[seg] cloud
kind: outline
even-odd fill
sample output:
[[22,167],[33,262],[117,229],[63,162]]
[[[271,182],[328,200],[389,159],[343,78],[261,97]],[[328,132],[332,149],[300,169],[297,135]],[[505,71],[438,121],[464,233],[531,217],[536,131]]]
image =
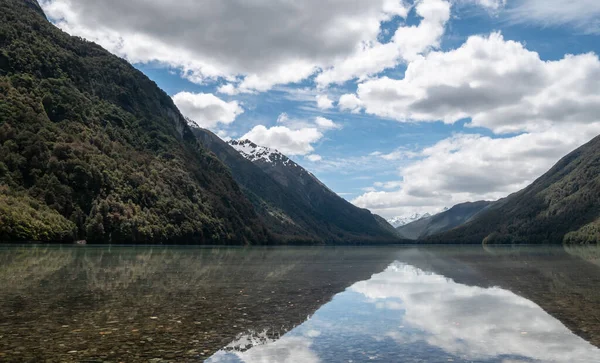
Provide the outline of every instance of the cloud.
[[250,131],[239,139],[248,139],[259,145],[274,148],[287,155],[305,155],[307,159],[313,162],[321,161],[322,157],[316,154],[312,154],[314,150],[313,144],[322,139],[324,135],[323,132],[330,130],[341,129],[340,125],[327,118],[319,117],[314,118],[314,122],[291,117],[286,113],[281,113],[277,119],[278,126],[268,128],[263,125],[256,126]]
[[234,82],[240,91],[266,90],[277,84],[295,83],[305,79],[321,69],[327,68],[352,55],[363,45],[375,42],[380,32],[381,23],[398,16],[405,17],[409,8],[400,0],[347,0],[342,3],[338,0],[306,0],[299,3],[286,0],[219,1],[209,4],[197,1],[133,0],[78,1],[62,0],[42,0],[41,4],[45,12],[58,26],[69,33],[97,42],[110,51],[133,62],[158,62],[181,70],[183,75],[191,81],[201,83],[219,78]]
[[383,272],[375,275],[369,280],[354,284],[349,290],[365,295],[374,305],[392,310],[389,314],[398,314],[397,308],[401,308],[403,312],[402,324],[410,328],[410,337],[401,329],[392,329],[387,332],[387,336],[398,341],[398,344],[406,344],[409,339],[414,344],[424,340],[428,345],[440,348],[445,352],[468,361],[498,360],[502,357],[512,357],[517,361],[563,362],[588,361],[599,354],[599,349],[572,333],[558,320],[550,315],[534,303],[509,291],[497,287],[485,288],[460,284],[443,276],[427,272],[406,264],[395,262]]
[[333,107],[333,101],[326,95],[319,95],[316,97],[317,103],[317,107],[320,109],[329,109]]
[[217,88],[217,92],[220,93],[230,95],[236,95],[240,92],[239,91],[235,86],[235,85],[228,83],[230,84],[225,84],[220,86]]
[[398,149],[393,151],[389,153],[384,154],[380,152],[372,153],[371,154],[371,155],[376,156],[378,156],[383,159],[389,161],[393,161],[406,159],[411,158],[418,156],[418,153],[413,152],[415,151],[408,150],[405,148],[400,148]]
[[304,128],[316,128],[321,131],[334,130],[338,130],[343,127],[329,119],[319,116],[311,120],[297,118],[289,116],[287,113],[283,112],[278,116],[277,120],[277,124],[284,125],[293,130],[296,130]]
[[549,169],[560,158],[600,133],[600,122],[579,126],[566,125],[538,133],[529,133],[507,138],[493,138],[476,134],[457,134],[415,153],[411,162],[399,169],[398,173],[403,178],[394,191],[378,191],[366,193],[354,199],[353,203],[360,207],[367,208],[386,217],[408,214],[417,211],[436,211],[443,207],[469,201],[498,199],[524,188]]
[[[207,360],[208,363],[230,362],[257,363],[273,362],[288,363],[302,362],[309,363],[319,363],[320,360],[315,352],[311,348],[312,343],[311,336],[303,337],[296,337],[284,336],[276,340],[270,339],[264,334],[256,338],[243,336],[236,341],[231,343],[224,349],[219,351]],[[318,334],[317,331],[312,334]],[[250,349],[246,349],[250,345]]]
[[544,26],[558,26],[569,25],[580,31],[585,33],[600,34],[600,3],[596,0],[572,0],[568,1],[560,0],[519,0],[509,11],[509,18],[518,23],[530,24],[535,23]]
[[359,45],[354,53],[324,71],[316,77],[316,81],[321,88],[332,83],[341,83],[354,78],[362,79],[370,75],[375,74],[394,67],[404,60],[411,60],[419,54],[438,47],[441,38],[444,33],[445,26],[450,17],[450,2],[443,0],[424,0],[417,3],[415,8],[416,14],[422,18],[421,22],[414,26],[399,26],[389,42],[382,43],[375,39],[370,42]]
[[244,112],[244,111],[237,101],[226,102],[212,94],[181,92],[173,96],[173,101],[184,115],[197,123],[200,127],[207,128],[214,128],[218,123],[229,124],[235,121],[236,117]]
[[340,97],[338,102],[338,106],[341,111],[349,111],[353,113],[360,112],[363,103],[356,95],[352,94],[345,94]]
[[322,157],[320,155],[316,154],[311,154],[306,157],[309,161],[313,162],[317,162],[322,160]]
[[373,155],[388,161],[397,161],[402,182],[394,191],[370,191],[353,200],[355,204],[387,217],[426,211],[432,212],[462,202],[486,199],[498,199],[523,188],[549,169],[559,158],[589,140],[600,132],[600,61],[596,54],[567,55],[556,61],[542,61],[538,54],[525,48],[523,44],[505,39],[498,32],[487,36],[472,36],[459,48],[444,52],[436,51],[417,57],[408,63],[403,79],[384,77],[369,79],[359,84],[356,94],[343,94],[338,103],[338,109],[356,113],[362,110],[369,114],[405,122],[429,122],[440,120],[450,124],[465,119],[469,120],[466,126],[487,128],[498,134],[519,134],[515,136],[496,138],[474,134],[460,134],[444,140],[424,150],[407,150],[400,148],[390,152]]
[[403,79],[394,79],[383,77],[361,83],[358,87],[357,98],[347,95],[340,102],[340,108],[355,111],[361,106],[367,113],[403,121],[429,121],[440,120],[450,124],[467,117],[471,119],[469,126],[485,127],[497,133],[508,133],[543,130],[554,124],[571,123],[585,124],[597,121],[600,113],[600,62],[596,54],[568,55],[558,61],[542,61],[537,53],[527,50],[521,43],[505,40],[498,32],[487,36],[471,36],[460,48],[446,52],[432,52],[409,63]]
[[323,117],[319,116],[315,118],[315,123],[318,127],[318,128],[326,130],[335,129],[341,129],[341,125],[337,124],[331,120]]
[[484,8],[495,12],[499,10],[504,8],[506,5],[507,0],[455,0],[456,2],[461,3],[472,4],[480,6]]
[[396,189],[402,186],[402,181],[391,181],[389,182],[376,182],[374,183],[374,187],[378,188],[389,189]]
[[248,139],[259,145],[274,148],[287,155],[304,155],[311,154],[314,150],[313,144],[321,139],[324,135],[316,128],[304,128],[293,130],[285,126],[276,126],[268,128],[263,125],[257,125],[239,139]]

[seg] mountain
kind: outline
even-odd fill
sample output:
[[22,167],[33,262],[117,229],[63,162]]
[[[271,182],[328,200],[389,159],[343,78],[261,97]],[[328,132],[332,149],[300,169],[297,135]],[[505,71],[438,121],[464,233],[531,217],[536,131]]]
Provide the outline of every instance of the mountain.
[[600,243],[600,135],[561,159],[555,166],[528,187],[495,203],[470,222],[456,229],[431,237],[426,241],[437,243],[565,243],[573,244],[584,243]]
[[456,205],[451,208],[432,216],[425,217],[405,225],[398,227],[397,230],[402,237],[414,240],[421,239],[432,235],[450,230],[459,226],[467,222],[475,217],[482,211],[489,207],[493,203],[486,201],[464,203]]
[[345,200],[329,189],[312,174],[290,159],[276,150],[257,145],[247,140],[232,140],[227,143],[211,132],[200,128],[193,128],[194,132],[203,145],[212,151],[231,170],[232,174],[265,223],[278,240],[289,243],[315,242],[326,243],[397,242],[396,230],[381,218],[372,214],[367,210],[358,208]]
[[38,3],[33,0],[0,0],[0,165],[0,241],[69,241],[80,239],[101,243],[187,243],[242,244],[269,242],[269,235],[253,207],[223,164],[201,146],[168,95],[134,67],[95,44],[66,34],[47,21]]
[[387,222],[393,226],[395,228],[397,228],[405,225],[419,220],[423,218],[426,218],[431,216],[431,214],[427,213],[422,214],[418,213],[415,213],[409,216],[399,216],[388,219]]

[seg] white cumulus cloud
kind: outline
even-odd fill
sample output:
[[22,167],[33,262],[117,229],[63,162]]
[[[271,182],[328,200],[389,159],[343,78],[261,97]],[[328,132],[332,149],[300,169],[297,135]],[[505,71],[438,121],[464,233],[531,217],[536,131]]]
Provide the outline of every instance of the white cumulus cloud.
[[354,78],[362,79],[367,76],[378,73],[388,68],[393,68],[404,60],[409,60],[428,50],[439,46],[440,39],[444,33],[445,26],[450,17],[450,2],[443,0],[424,0],[417,3],[416,12],[422,19],[419,25],[413,26],[399,26],[389,42],[382,43],[375,39],[367,43],[360,44],[354,53],[327,69],[316,77],[316,81],[322,88],[332,83],[341,83]]
[[206,2],[201,1],[133,0],[76,1],[66,0],[42,0],[41,4],[45,12],[59,27],[71,34],[84,37],[133,62],[157,62],[180,69],[189,80],[201,83],[218,77],[235,82],[240,91],[265,91],[278,84],[299,82],[323,68],[330,67],[346,57],[352,56],[361,45],[375,42],[380,32],[381,23],[398,16],[406,17],[409,6],[398,0],[306,0],[299,2],[284,0],[241,0]]
[[313,144],[321,139],[324,135],[316,128],[303,128],[295,130],[289,128],[285,126],[276,126],[268,128],[263,125],[257,125],[239,139],[248,139],[259,145],[274,148],[287,155],[304,155],[311,154],[314,150]]
[[320,109],[329,109],[333,107],[333,101],[326,95],[318,95],[316,98],[317,103],[317,107]]
[[355,113],[360,112],[363,104],[361,100],[357,96],[353,94],[345,94],[340,97],[338,102],[338,106],[341,111],[349,111]]
[[200,127],[207,128],[214,128],[218,123],[225,124],[229,124],[235,121],[236,117],[244,112],[244,111],[237,101],[226,102],[212,94],[200,93],[181,92],[173,96],[173,100],[176,105],[184,115],[197,123]]
[[322,157],[320,155],[316,154],[311,154],[306,157],[309,161],[313,162],[317,162],[322,160]]
[[326,130],[335,129],[341,129],[341,125],[337,124],[331,120],[320,116],[319,116],[315,118],[315,124],[316,124],[318,128]]
[[[470,126],[485,127],[499,133],[543,130],[554,124],[565,123],[578,123],[583,124],[597,121],[600,113],[600,61],[596,54],[568,55],[558,61],[543,61],[536,52],[527,50],[521,43],[506,40],[497,32],[487,37],[473,35],[460,48],[446,52],[432,52],[409,63],[404,79],[393,79],[385,77],[367,81],[359,85],[356,99],[349,96],[339,105],[348,104],[355,107],[363,107],[367,113],[396,119],[400,121],[427,121],[442,120],[448,124],[466,118],[471,118]],[[339,106],[343,109],[350,109],[350,106]]]

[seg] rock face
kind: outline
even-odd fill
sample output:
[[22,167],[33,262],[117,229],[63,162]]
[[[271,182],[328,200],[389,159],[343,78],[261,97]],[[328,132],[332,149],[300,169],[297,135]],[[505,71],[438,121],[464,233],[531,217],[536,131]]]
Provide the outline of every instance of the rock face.
[[66,34],[47,21],[38,3],[32,0],[0,0],[0,140],[0,241],[54,241],[69,242],[84,239],[91,243],[149,243],[246,244],[269,243],[269,236],[250,202],[239,188],[224,165],[200,145],[170,97],[134,67],[95,44]]
[[398,227],[397,230],[404,238],[415,240],[420,239],[450,230],[466,223],[478,215],[483,210],[489,207],[493,203],[486,201],[479,201],[477,202],[472,202],[459,204],[453,207],[435,215],[425,217],[405,225]]
[[561,159],[555,166],[528,187],[493,204],[471,221],[460,227],[430,238],[428,242],[443,243],[575,243],[600,243],[600,135]]
[[228,166],[239,185],[252,202],[270,230],[275,234],[277,239],[289,243],[315,242],[322,243],[346,243],[397,242],[396,232],[382,218],[378,218],[366,210],[358,208],[340,197],[328,188],[312,174],[284,155],[276,150],[260,146],[247,140],[233,140],[226,143],[208,130],[195,128],[194,132],[203,145],[215,153],[219,159]]

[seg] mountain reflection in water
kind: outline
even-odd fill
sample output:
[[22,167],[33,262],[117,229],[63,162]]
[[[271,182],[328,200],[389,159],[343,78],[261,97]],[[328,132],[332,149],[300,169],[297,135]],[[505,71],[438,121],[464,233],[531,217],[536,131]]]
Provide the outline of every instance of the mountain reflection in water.
[[600,362],[600,258],[599,247],[432,247],[246,248],[60,247],[0,246],[0,362],[199,362],[208,358],[208,362],[504,362]]
[[383,272],[366,281],[358,282],[317,311],[310,319],[275,342],[255,346],[245,351],[235,344],[214,355],[208,362],[351,362],[375,361],[384,362],[533,362],[600,362],[600,350],[568,330],[565,326],[534,303],[509,291],[497,287],[485,288],[460,284],[446,277],[395,261]]

